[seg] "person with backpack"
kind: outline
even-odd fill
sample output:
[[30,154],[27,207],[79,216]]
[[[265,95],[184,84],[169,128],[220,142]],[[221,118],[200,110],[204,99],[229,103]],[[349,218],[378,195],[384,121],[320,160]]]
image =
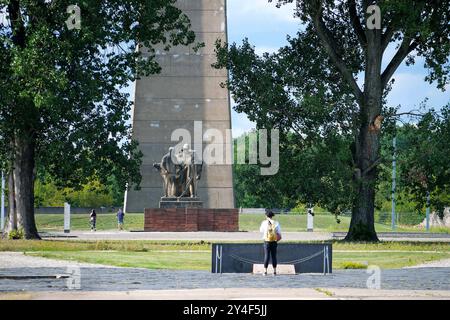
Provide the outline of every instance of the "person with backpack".
[[261,224],[260,228],[260,232],[263,233],[264,245],[264,275],[267,275],[267,271],[270,258],[271,260],[274,271],[274,275],[276,275],[277,261],[277,249],[278,243],[281,239],[281,229],[280,225],[278,221],[273,220],[274,215],[275,215],[273,211],[270,210],[266,212],[266,218]]

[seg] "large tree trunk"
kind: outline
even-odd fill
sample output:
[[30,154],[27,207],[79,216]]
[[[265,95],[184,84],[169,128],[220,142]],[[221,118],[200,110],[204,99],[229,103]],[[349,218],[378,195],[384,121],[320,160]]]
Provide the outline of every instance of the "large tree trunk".
[[11,167],[8,176],[8,207],[9,205],[8,214],[8,224],[6,229],[6,233],[17,230],[17,217],[15,205],[15,200],[14,183],[13,170]]
[[377,134],[367,133],[367,129],[363,128],[360,135],[359,148],[357,148],[357,157],[359,164],[355,176],[357,192],[355,196],[352,212],[352,217],[348,234],[345,240],[350,241],[379,241],[375,230],[374,223],[375,188],[376,188],[377,172],[376,167],[371,168],[377,161],[379,146],[379,138]]
[[35,165],[35,139],[32,132],[27,132],[29,133],[16,137],[15,146],[14,169],[14,185],[16,205],[16,209],[18,220],[18,227],[24,231],[24,237],[27,239],[40,239],[35,223],[34,210],[34,187],[35,173],[34,169]]
[[380,159],[380,131],[383,118],[381,117],[382,107],[383,86],[381,76],[382,49],[381,44],[380,35],[375,32],[367,32],[368,47],[366,51],[366,61],[365,84],[364,88],[363,101],[360,101],[360,127],[358,136],[356,140],[354,158],[357,169],[355,173],[355,181],[357,194],[355,196],[352,212],[352,217],[348,234],[345,240],[352,241],[379,241],[374,226],[374,218],[375,196],[377,177],[377,169]]

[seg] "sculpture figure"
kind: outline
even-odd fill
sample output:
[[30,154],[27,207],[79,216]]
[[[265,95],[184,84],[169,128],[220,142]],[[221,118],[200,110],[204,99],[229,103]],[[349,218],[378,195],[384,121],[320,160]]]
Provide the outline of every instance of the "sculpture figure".
[[161,163],[156,163],[153,165],[159,172],[163,179],[164,187],[164,197],[169,198],[197,198],[197,183],[201,178],[203,163],[198,163],[195,156],[196,152],[194,150],[190,150],[189,145],[184,145],[179,154],[174,155],[174,147],[169,148],[169,152],[163,156]]

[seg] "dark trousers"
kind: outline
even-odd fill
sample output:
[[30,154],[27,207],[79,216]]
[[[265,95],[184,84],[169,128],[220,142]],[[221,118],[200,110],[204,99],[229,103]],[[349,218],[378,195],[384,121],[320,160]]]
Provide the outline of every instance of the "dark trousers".
[[267,240],[264,244],[264,254],[265,252],[264,259],[264,266],[266,269],[268,268],[270,257],[271,259],[274,270],[277,266],[277,242],[267,242]]

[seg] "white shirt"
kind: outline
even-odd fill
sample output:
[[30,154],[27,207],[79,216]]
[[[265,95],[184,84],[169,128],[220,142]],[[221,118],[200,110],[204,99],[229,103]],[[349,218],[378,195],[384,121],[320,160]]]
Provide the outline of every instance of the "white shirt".
[[[262,221],[260,228],[260,231],[263,235],[263,241],[265,238],[265,236],[268,230],[269,225],[268,221],[269,219],[264,219],[266,220]],[[280,235],[281,235],[281,228],[279,222],[271,219],[270,218],[270,222],[275,225],[275,232]]]

